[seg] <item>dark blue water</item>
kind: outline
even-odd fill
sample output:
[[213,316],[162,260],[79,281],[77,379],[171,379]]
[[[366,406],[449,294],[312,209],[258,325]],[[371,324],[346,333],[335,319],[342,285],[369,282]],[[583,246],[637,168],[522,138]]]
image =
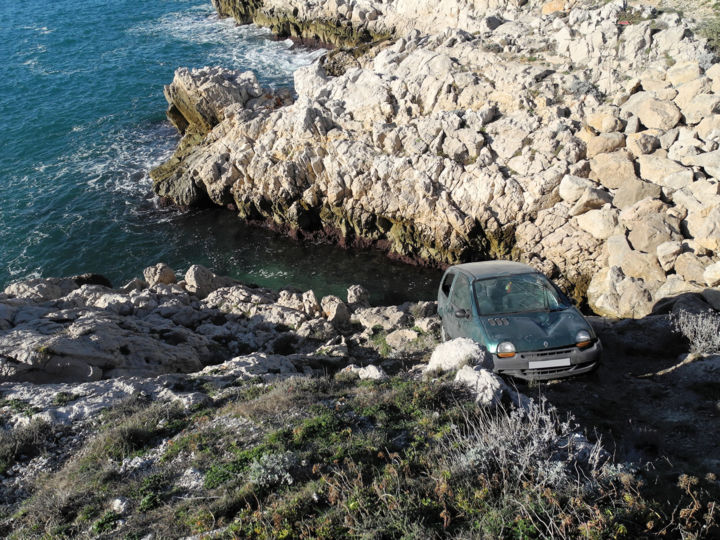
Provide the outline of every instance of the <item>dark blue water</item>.
[[238,27],[230,20],[218,20],[208,0],[43,0],[5,0],[0,3],[0,56],[4,68],[0,77],[0,288],[9,282],[31,276],[69,275],[86,272],[101,272],[117,284],[133,278],[146,266],[162,260],[181,272],[194,262],[263,286],[314,288],[318,294],[339,293],[350,283],[361,282],[373,290],[375,302],[433,297],[437,272],[398,265],[373,252],[351,253],[327,246],[301,244],[266,231],[245,227],[229,213],[221,211],[185,212],[156,208],[147,171],[170,155],[178,138],[164,116],[165,105],[161,86],[170,82],[176,67],[213,65],[254,70],[263,84],[276,87],[292,86],[292,71],[316,58],[319,51],[293,50],[290,42],[273,41],[265,31],[251,26]]

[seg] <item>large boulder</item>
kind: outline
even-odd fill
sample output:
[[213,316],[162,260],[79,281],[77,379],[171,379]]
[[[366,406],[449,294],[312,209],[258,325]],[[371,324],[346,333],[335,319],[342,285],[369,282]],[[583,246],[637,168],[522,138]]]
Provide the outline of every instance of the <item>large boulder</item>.
[[204,298],[214,291],[224,287],[229,287],[239,282],[226,276],[219,276],[204,266],[198,265],[192,265],[186,272],[184,277],[186,290],[201,298]]
[[143,272],[144,279],[151,287],[159,283],[166,284],[171,284],[176,282],[176,276],[174,271],[169,266],[164,263],[157,263],[156,265],[146,268]]
[[487,352],[479,343],[467,338],[457,338],[438,345],[433,352],[428,365],[424,368],[424,372],[430,374],[457,370],[464,366],[470,366],[481,365],[487,362]]
[[329,323],[335,326],[344,326],[350,323],[350,311],[347,305],[337,296],[330,295],[325,297],[321,301],[322,310]]

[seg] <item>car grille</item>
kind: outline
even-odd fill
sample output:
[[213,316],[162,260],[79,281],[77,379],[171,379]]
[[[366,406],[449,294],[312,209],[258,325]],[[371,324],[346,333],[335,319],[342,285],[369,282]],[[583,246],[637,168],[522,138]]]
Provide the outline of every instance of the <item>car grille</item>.
[[520,358],[531,361],[537,359],[551,359],[557,357],[568,357],[574,352],[575,348],[564,348],[560,349],[556,349],[543,351],[537,351],[524,353],[520,353]]

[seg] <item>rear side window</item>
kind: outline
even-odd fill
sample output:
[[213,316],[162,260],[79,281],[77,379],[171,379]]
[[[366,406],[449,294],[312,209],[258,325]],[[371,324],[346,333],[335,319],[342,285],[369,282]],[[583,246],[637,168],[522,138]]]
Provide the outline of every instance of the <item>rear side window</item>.
[[457,279],[456,279],[452,290],[451,303],[455,308],[460,309],[471,310],[471,289],[469,279],[462,275],[458,275]]
[[448,273],[445,277],[442,283],[441,289],[443,293],[446,297],[449,296],[453,280],[455,276],[456,275],[452,273]]

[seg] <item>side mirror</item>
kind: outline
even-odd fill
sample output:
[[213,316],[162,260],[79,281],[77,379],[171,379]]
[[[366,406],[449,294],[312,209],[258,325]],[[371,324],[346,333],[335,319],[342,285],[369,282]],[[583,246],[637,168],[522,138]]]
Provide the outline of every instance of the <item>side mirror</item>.
[[470,313],[464,309],[458,309],[460,310],[456,310],[454,314],[456,318],[468,318],[470,317]]

